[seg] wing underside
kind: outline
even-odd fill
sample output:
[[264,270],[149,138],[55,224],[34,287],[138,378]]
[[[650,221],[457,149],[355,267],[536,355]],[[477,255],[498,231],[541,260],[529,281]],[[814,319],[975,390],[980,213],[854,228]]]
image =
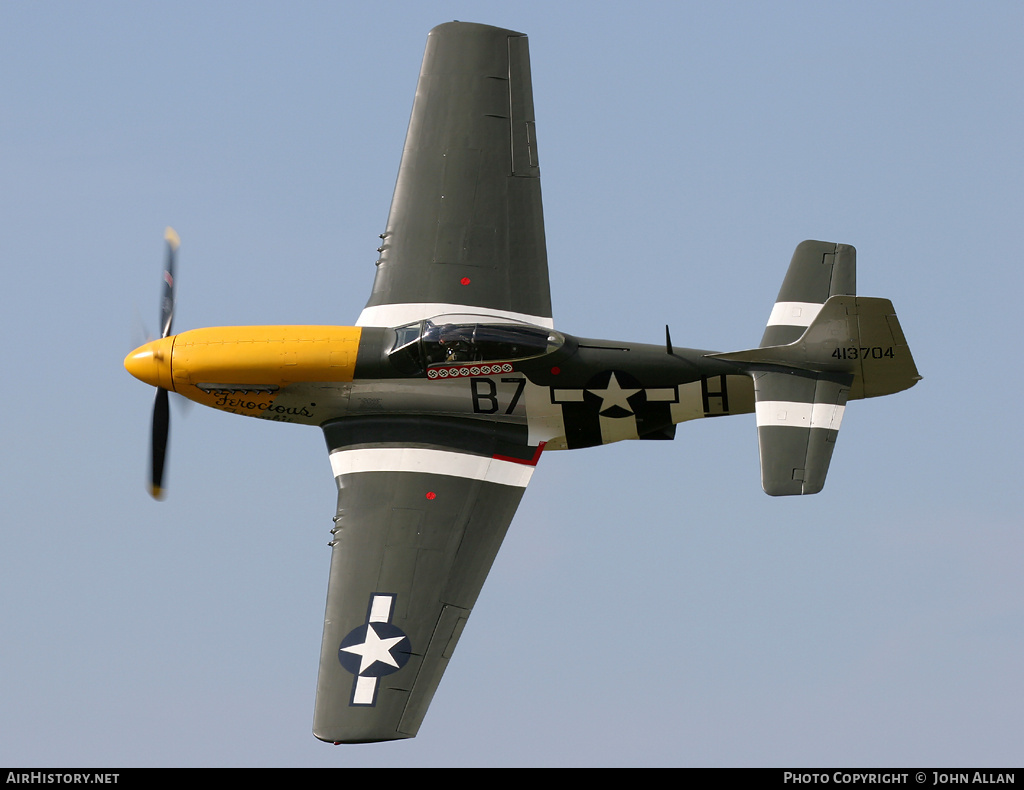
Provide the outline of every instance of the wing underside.
[[445,313],[478,313],[501,319],[551,326],[551,312],[527,37],[519,33],[481,25],[455,22],[439,26],[429,34],[393,200],[383,240],[372,294],[357,323],[363,326],[393,326]]
[[339,491],[314,721],[314,735],[327,742],[368,742],[415,736],[529,480],[540,449],[526,446],[524,428],[448,418],[388,419],[353,418],[326,424],[324,430]]

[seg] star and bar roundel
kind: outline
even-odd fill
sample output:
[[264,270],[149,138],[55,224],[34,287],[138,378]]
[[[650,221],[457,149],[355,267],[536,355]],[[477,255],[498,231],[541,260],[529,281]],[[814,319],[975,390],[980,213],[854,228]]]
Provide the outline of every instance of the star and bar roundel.
[[591,446],[627,438],[635,438],[672,426],[671,404],[679,402],[679,387],[645,387],[636,377],[623,370],[607,370],[596,374],[581,388],[567,388],[551,387],[551,403],[561,405],[569,448]]
[[407,635],[391,622],[396,595],[387,593],[375,593],[371,595],[366,622],[349,632],[340,643],[338,655],[341,665],[355,676],[350,704],[354,706],[375,706],[379,678],[397,671],[404,667],[411,655],[411,644]]

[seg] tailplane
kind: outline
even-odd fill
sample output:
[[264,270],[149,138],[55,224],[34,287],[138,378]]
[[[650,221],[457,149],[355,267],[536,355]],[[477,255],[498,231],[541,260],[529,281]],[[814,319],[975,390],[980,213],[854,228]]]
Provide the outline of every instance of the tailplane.
[[797,247],[759,348],[711,356],[739,364],[753,378],[763,489],[770,495],[812,494],[822,490],[847,401],[896,393],[912,386],[921,379],[890,300],[855,296],[855,250],[852,246],[807,240]]

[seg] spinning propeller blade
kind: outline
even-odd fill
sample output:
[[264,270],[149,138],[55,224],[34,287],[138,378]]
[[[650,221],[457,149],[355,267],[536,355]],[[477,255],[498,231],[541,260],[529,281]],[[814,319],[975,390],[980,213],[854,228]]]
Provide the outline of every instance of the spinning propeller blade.
[[[175,263],[180,240],[176,232],[168,226],[165,233],[167,249],[160,306],[160,339],[139,347],[126,358],[125,367],[136,377],[156,386],[157,391],[153,409],[151,437],[151,454],[149,490],[154,499],[162,499],[164,494],[163,485],[169,430],[169,390],[158,384],[169,383],[169,366],[172,341],[161,343],[171,335],[175,302]],[[162,379],[161,372],[167,375]]]
[[167,254],[163,277],[164,282],[161,299],[161,338],[170,336],[174,310],[174,287],[175,265],[177,251],[180,245],[180,239],[173,228],[168,227],[165,232],[165,239],[167,243]]
[[154,405],[152,422],[150,482],[149,488],[151,495],[156,499],[162,499],[164,495],[162,485],[169,429],[169,412],[168,391],[158,387]]

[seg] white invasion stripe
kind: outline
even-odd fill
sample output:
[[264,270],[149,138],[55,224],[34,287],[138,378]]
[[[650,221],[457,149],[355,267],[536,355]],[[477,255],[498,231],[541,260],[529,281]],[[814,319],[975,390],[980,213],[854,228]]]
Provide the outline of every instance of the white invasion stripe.
[[389,622],[391,615],[391,609],[394,598],[389,595],[374,595],[372,599],[371,608],[368,622]]
[[378,679],[378,678],[370,676],[357,676],[352,700],[352,704],[365,705],[373,705]]
[[474,479],[510,486],[526,487],[535,468],[531,465],[450,451],[418,448],[398,448],[387,447],[346,450],[339,450],[331,453],[330,460],[335,477],[362,472],[408,472],[434,474]]
[[806,327],[810,325],[817,316],[824,305],[817,303],[795,302],[778,302],[774,305],[766,326],[784,325],[789,326],[799,326]]
[[550,329],[554,327],[552,318],[476,306],[441,303],[401,303],[375,306],[363,308],[355,326],[374,326],[393,327],[441,315],[451,314],[472,317],[482,317],[493,323],[527,323]]
[[755,403],[756,423],[758,427],[779,426],[839,430],[846,406],[826,403],[812,403],[777,401],[764,401]]

